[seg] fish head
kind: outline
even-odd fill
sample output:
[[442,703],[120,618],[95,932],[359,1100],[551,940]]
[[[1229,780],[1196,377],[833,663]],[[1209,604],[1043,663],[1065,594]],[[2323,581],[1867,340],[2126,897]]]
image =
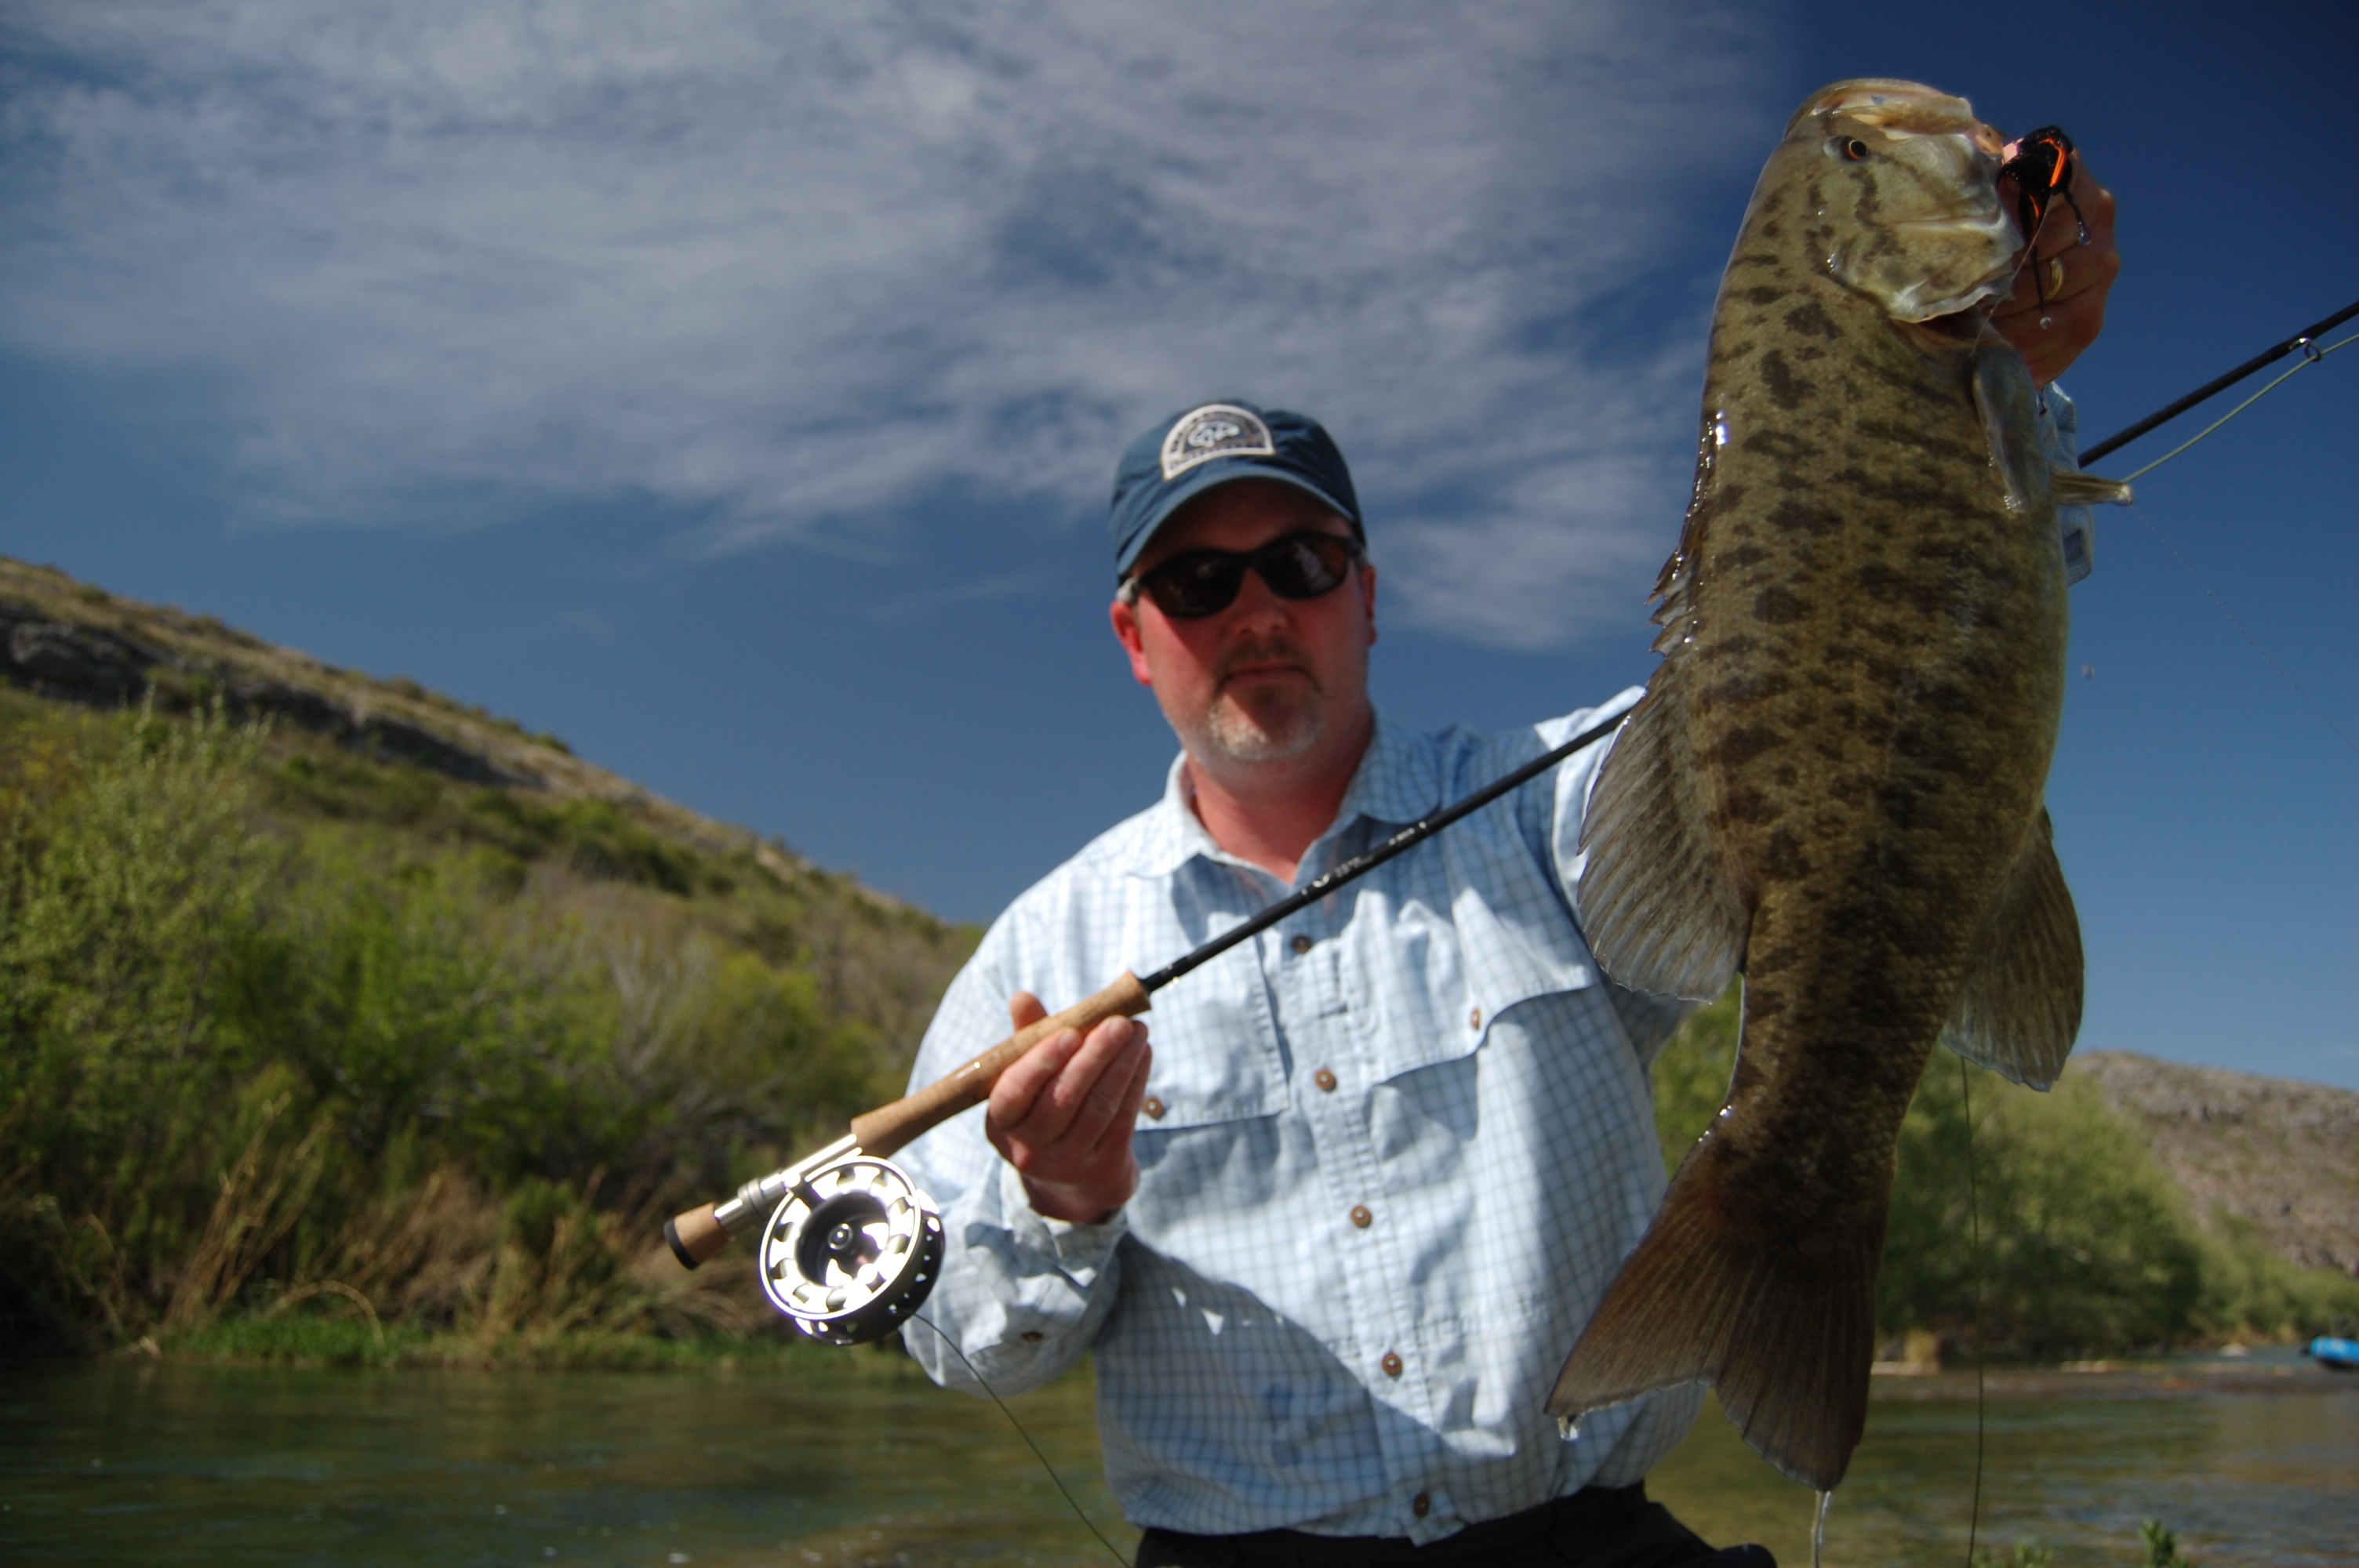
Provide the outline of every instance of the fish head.
[[2022,240],[1997,193],[2005,138],[1978,119],[1967,101],[1908,81],[1865,79],[1837,83],[1813,95],[1793,117],[1779,152],[1806,184],[1825,265],[1839,282],[1874,298],[1895,321],[1920,322],[1958,313],[2008,290]]

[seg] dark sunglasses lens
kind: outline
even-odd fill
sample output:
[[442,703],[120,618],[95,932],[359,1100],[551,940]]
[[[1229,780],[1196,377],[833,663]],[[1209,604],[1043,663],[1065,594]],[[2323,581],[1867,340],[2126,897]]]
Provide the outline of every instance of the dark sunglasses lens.
[[1195,619],[1215,614],[1234,601],[1241,587],[1246,561],[1243,556],[1206,550],[1176,557],[1141,578],[1141,584],[1166,615],[1180,619]]
[[1166,615],[1176,619],[1198,619],[1224,611],[1237,597],[1247,567],[1258,573],[1275,594],[1291,600],[1313,599],[1331,591],[1343,582],[1356,551],[1351,542],[1328,535],[1300,534],[1274,540],[1249,554],[1205,549],[1176,557],[1140,577],[1139,585]]
[[1299,535],[1273,541],[1255,554],[1255,567],[1274,592],[1287,599],[1311,599],[1333,590],[1343,579],[1353,555],[1348,544],[1331,535]]

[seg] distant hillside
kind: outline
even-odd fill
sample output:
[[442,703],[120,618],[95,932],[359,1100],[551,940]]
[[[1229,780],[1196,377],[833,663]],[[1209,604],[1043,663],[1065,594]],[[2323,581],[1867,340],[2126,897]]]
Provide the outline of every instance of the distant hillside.
[[[277,726],[302,730],[377,761],[421,768],[459,783],[516,790],[555,800],[598,800],[616,803],[653,828],[709,852],[745,852],[785,880],[809,872],[809,863],[747,831],[718,824],[571,754],[564,742],[400,678],[381,678],[329,665],[223,624],[219,619],[114,596],[57,570],[0,557],[0,679],[39,695],[108,708],[133,707],[151,698],[166,711],[185,711],[221,699],[234,719],[267,718]],[[863,896],[891,904],[886,896],[863,890]]]
[[2183,1190],[2197,1218],[2210,1226],[2221,1216],[2249,1226],[2255,1240],[2288,1261],[2359,1276],[2359,1092],[2221,1069],[2169,1063],[2126,1053],[2093,1053],[2074,1057],[2071,1072],[2093,1078],[2111,1104],[2147,1130],[2158,1162]]
[[419,1356],[531,1354],[567,1336],[736,1335],[769,1322],[744,1259],[683,1275],[655,1238],[660,1217],[834,1135],[850,1115],[897,1095],[940,993],[979,935],[862,887],[745,829],[714,822],[572,755],[561,741],[407,682],[344,670],[185,611],[144,604],[0,557],[0,1352],[12,1344],[188,1343],[265,1323],[280,1334],[341,1333],[372,1357],[439,1335],[462,1342]]

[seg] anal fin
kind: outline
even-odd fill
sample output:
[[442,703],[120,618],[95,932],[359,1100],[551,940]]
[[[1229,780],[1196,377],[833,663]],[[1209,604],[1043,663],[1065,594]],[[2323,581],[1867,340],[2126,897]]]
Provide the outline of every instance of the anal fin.
[[2082,1010],[2083,954],[2075,908],[2053,849],[2049,819],[2045,807],[1982,928],[1959,999],[1943,1031],[1942,1042],[1968,1059],[2017,1083],[2044,1089],[2054,1083],[2076,1038]]
[[1722,993],[1742,958],[1749,921],[1706,817],[1701,776],[1690,752],[1684,693],[1690,673],[1676,652],[1665,665],[1613,746],[1590,797],[1580,837],[1585,858],[1577,896],[1582,931],[1599,963],[1613,979],[1632,989],[1708,1001]]

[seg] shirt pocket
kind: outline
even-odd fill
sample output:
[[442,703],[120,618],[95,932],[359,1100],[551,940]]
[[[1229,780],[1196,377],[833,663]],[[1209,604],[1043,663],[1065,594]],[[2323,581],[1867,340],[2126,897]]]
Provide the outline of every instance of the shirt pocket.
[[1343,934],[1343,978],[1361,1046],[1379,1083],[1422,1067],[1465,1057],[1481,1047],[1497,1019],[1518,1003],[1541,996],[1585,989],[1596,983],[1597,970],[1573,920],[1534,869],[1519,880],[1515,865],[1483,867],[1490,875],[1434,877],[1428,885],[1369,891]]
[[1221,956],[1160,995],[1146,1018],[1154,1055],[1147,1095],[1136,1125],[1141,1134],[1198,1128],[1274,1115],[1288,1104],[1288,1089],[1277,1030],[1252,943]]

